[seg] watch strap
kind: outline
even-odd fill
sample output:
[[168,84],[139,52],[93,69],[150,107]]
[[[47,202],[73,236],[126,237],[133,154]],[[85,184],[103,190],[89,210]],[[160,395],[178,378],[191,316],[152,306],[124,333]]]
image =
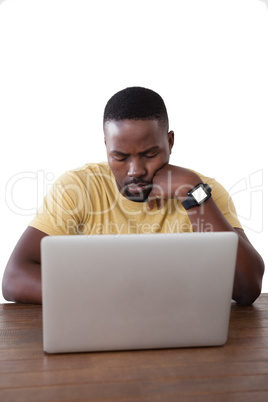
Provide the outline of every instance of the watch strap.
[[197,205],[193,197],[191,195],[189,196],[183,201],[182,202],[183,207],[187,210],[188,209],[192,207]]

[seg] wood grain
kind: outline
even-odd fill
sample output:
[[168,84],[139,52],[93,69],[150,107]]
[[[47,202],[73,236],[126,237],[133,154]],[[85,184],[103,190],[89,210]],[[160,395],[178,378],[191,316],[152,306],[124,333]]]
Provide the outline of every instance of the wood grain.
[[0,304],[0,401],[101,401],[214,401],[241,401],[268,402],[268,294],[262,294],[252,307],[243,307],[234,303],[232,306],[228,341],[226,345],[221,347],[154,350],[48,355],[42,351],[42,306],[13,304]]

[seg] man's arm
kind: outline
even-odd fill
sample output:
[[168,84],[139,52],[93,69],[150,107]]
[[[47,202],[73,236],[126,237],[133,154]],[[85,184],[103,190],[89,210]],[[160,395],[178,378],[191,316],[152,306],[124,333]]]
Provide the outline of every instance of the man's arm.
[[8,262],[4,273],[2,285],[2,290],[4,298],[9,301],[13,301],[23,303],[28,303],[41,304],[42,302],[41,282],[40,245],[41,239],[47,234],[32,227],[28,227],[22,235],[15,248]]
[[262,258],[251,244],[243,230],[239,228],[234,228],[239,235],[239,241],[237,259],[235,276],[233,292],[233,299],[239,303],[249,305],[253,303],[261,293],[262,282],[262,278],[264,273],[264,263]]
[[[247,305],[252,304],[260,294],[261,290],[262,279],[264,271],[264,264],[261,257],[248,240],[243,230],[238,228],[233,228],[222,214],[212,197],[211,197],[199,207],[193,207],[186,211],[192,224],[194,231],[202,231],[202,228],[210,226],[211,231],[235,231],[239,236],[239,240],[235,275],[233,293],[233,299],[239,303]],[[177,198],[181,200],[186,199],[188,191],[201,182],[201,178],[195,173],[186,169],[170,165],[166,165],[157,172],[153,180],[153,184],[156,185],[151,192],[149,198],[149,208],[153,208],[155,200],[161,208],[161,198]]]
[[202,218],[202,223],[210,223],[212,230],[216,232],[219,231],[234,231],[239,234],[239,239],[233,292],[233,298],[236,302],[247,305],[252,304],[260,294],[261,290],[262,279],[264,271],[264,267],[263,260],[248,240],[243,230],[238,228],[233,228],[224,217],[214,201],[213,198],[209,198],[204,204],[199,207],[194,208],[197,213],[188,215],[192,224],[196,231],[201,231],[201,226],[199,223]]

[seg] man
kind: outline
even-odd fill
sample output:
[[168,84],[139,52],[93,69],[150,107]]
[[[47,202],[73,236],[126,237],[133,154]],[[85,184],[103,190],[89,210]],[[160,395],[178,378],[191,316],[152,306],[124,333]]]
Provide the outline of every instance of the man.
[[235,231],[239,236],[239,241],[233,297],[238,303],[251,304],[260,295],[264,265],[262,259],[250,243],[239,222],[231,199],[221,185],[214,180],[191,170],[168,164],[174,141],[174,132],[168,129],[168,117],[165,105],[161,97],[152,90],[139,87],[131,87],[116,93],[108,102],[105,108],[103,126],[108,163],[89,164],[81,168],[66,173],[58,179],[44,200],[44,204],[21,237],[12,254],[6,268],[3,279],[3,295],[8,300],[30,303],[41,303],[40,241],[45,235],[83,234],[136,233],[220,231]]

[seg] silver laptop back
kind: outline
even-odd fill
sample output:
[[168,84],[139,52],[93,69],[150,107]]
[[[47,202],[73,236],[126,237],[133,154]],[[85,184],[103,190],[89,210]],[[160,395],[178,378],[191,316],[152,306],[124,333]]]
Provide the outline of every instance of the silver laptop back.
[[227,339],[230,309],[238,240],[238,236],[232,232],[217,233],[124,235],[66,236],[44,237],[41,241],[44,351],[50,353],[162,348],[223,345]]

